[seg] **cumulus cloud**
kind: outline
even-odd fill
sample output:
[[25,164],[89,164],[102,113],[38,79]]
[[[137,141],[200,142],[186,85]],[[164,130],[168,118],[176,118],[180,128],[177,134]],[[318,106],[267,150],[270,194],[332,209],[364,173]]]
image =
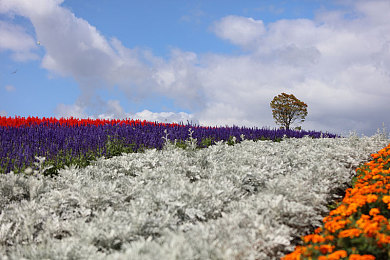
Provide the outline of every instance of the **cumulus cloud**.
[[212,28],[216,35],[223,39],[228,40],[234,44],[247,48],[248,47],[253,47],[260,39],[260,38],[266,31],[265,27],[262,20],[254,20],[253,18],[249,18],[231,15],[223,18],[220,21],[216,22]]
[[169,97],[174,99],[176,103],[182,107],[193,110],[197,110],[202,109],[205,103],[204,91],[203,86],[203,82],[200,82],[199,74],[203,69],[198,66],[200,61],[196,53],[190,52],[186,52],[176,49],[171,49],[171,56],[169,61],[165,61],[161,59],[155,61],[152,78],[157,83],[157,87],[156,91]]
[[78,118],[88,118],[89,116],[84,112],[85,110],[86,109],[76,104],[67,105],[65,104],[58,104],[55,111],[55,116],[60,118],[61,117],[67,118],[71,117]]
[[[371,135],[384,122],[389,125],[388,119],[390,88],[390,17],[390,3],[386,1],[345,1],[346,7],[338,10],[320,10],[313,19],[300,19],[280,20],[265,24],[261,19],[231,15],[222,18],[211,25],[216,36],[233,44],[242,49],[243,53],[232,55],[195,53],[172,48],[170,57],[166,59],[155,56],[150,52],[137,48],[128,48],[115,38],[108,39],[85,20],[77,17],[69,10],[61,6],[62,1],[39,0],[39,4],[24,0],[2,0],[0,4],[0,12],[26,16],[34,26],[37,38],[46,51],[41,65],[49,71],[74,78],[80,84],[81,95],[74,105],[58,105],[57,115],[69,115],[80,117],[90,115],[91,106],[96,108],[95,117],[135,117],[155,121],[190,119],[197,120],[200,124],[213,125],[275,126],[269,105],[272,98],[282,92],[291,93],[308,104],[308,116],[302,128],[338,132],[345,132],[349,129]],[[151,96],[160,95],[173,99],[175,104],[190,110],[192,114],[144,111],[132,114],[123,110],[118,101],[103,101],[96,93],[97,88],[110,88],[116,85],[130,100],[139,102]],[[34,39],[18,28],[19,34],[29,39]],[[26,50],[32,49],[31,41]],[[2,25],[8,29],[10,24]]]
[[97,115],[91,115],[86,112],[86,107],[81,106],[76,104],[69,105],[63,104],[59,104],[56,109],[55,113],[57,118],[63,117],[67,118],[71,117],[78,118],[106,119],[136,119],[150,121],[154,122],[175,123],[187,123],[187,121],[193,124],[199,125],[199,121],[195,117],[193,114],[189,114],[184,112],[153,112],[148,110],[144,110],[140,112],[134,113],[129,113],[124,111],[118,100],[109,100],[101,105],[105,106],[101,109],[105,112]]
[[27,34],[24,28],[18,25],[14,25],[0,20],[0,52],[8,50],[12,52],[12,58],[17,61],[23,61],[34,60],[40,57],[32,51],[37,48],[34,38],[31,35]]
[[[243,30],[243,34],[236,33],[236,28],[241,28],[245,24],[251,24],[256,29],[255,21],[247,18],[227,17],[216,22],[216,35],[233,43],[245,50],[251,49],[251,53],[238,56],[215,56],[207,59],[207,72],[203,73],[204,78],[203,82],[207,82],[207,95],[220,100],[211,99],[204,113],[215,119],[217,112],[223,115],[222,111],[231,111],[229,114],[236,118],[235,122],[251,119],[253,123],[265,121],[271,124],[270,110],[266,111],[273,96],[281,92],[293,93],[300,99],[308,103],[309,114],[303,127],[341,132],[351,129],[372,135],[374,128],[382,126],[382,122],[389,124],[386,114],[390,107],[386,97],[390,97],[389,56],[389,44],[390,36],[384,32],[390,30],[390,20],[388,16],[390,5],[389,1],[356,1],[345,11],[320,11],[314,20],[303,19],[281,20],[267,24],[265,30],[258,20],[259,33],[252,30]],[[252,112],[261,106],[257,116]],[[232,121],[226,114],[225,121]],[[244,36],[247,32],[251,37]],[[224,121],[220,116],[219,120]]]
[[[196,55],[192,53],[186,53],[179,50],[172,50],[171,61],[166,61],[154,56],[148,51],[135,48],[127,48],[116,38],[107,39],[93,26],[83,19],[77,17],[69,10],[60,6],[61,1],[41,0],[41,5],[21,0],[14,1],[5,0],[0,7],[0,11],[4,10],[28,17],[36,30],[37,38],[46,51],[42,61],[42,66],[48,70],[63,76],[69,76],[73,78],[80,84],[81,94],[77,101],[69,110],[74,111],[75,115],[79,115],[79,108],[85,109],[89,108],[110,107],[110,103],[105,105],[103,100],[96,95],[96,90],[100,88],[110,88],[117,85],[130,101],[139,102],[157,93],[175,99],[176,103],[186,107],[194,108],[194,103],[200,103],[201,96],[197,88],[193,64],[196,59]],[[168,79],[173,77],[173,82]]]
[[62,76],[72,77],[80,84],[81,94],[77,106],[91,106],[97,89],[117,85],[131,98],[152,92],[153,85],[148,82],[150,77],[150,68],[142,61],[147,59],[142,52],[135,49],[130,49],[123,47],[120,41],[114,38],[108,40],[93,26],[83,19],[77,17],[69,10],[59,5],[64,1],[42,0],[37,1],[13,0],[3,0],[0,6],[0,12],[9,12],[28,17],[35,29],[37,38],[46,51],[42,61],[42,66],[48,70]]
[[188,120],[188,122],[198,125],[199,121],[198,120],[194,118],[194,115],[183,112],[176,113],[172,112],[157,112],[159,113],[148,111],[150,110],[144,110],[142,111],[134,114],[129,117],[143,120],[170,123],[182,123],[186,124]]

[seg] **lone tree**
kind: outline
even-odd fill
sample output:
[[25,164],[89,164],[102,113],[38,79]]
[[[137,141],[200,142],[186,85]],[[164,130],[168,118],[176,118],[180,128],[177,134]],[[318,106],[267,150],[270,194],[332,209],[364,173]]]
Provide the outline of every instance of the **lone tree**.
[[274,97],[270,104],[272,111],[273,116],[277,124],[279,124],[283,127],[288,130],[290,126],[296,119],[300,119],[300,122],[303,122],[308,113],[307,110],[307,104],[299,100],[292,94],[290,95],[285,93],[281,93],[280,95]]

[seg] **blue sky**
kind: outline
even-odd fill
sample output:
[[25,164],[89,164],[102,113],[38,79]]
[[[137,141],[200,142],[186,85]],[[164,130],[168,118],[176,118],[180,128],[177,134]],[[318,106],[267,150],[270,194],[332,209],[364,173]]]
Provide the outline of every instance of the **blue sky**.
[[371,136],[383,123],[389,128],[390,66],[390,34],[389,1],[304,1],[199,1],[51,0],[1,0],[0,5],[0,115],[11,116],[118,118],[136,118],[169,122],[190,121],[203,125],[231,125],[276,127],[269,104],[274,96],[284,92],[293,94],[308,105],[308,116],[302,125],[304,129],[330,131],[345,135],[352,131]]

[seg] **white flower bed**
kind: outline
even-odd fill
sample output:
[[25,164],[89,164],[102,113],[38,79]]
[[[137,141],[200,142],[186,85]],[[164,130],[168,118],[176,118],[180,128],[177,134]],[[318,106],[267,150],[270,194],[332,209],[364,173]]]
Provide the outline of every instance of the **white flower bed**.
[[277,259],[294,248],[292,241],[309,232],[319,225],[329,210],[326,206],[334,199],[336,193],[346,189],[358,165],[371,159],[370,155],[386,146],[390,141],[382,135],[359,138],[355,136],[337,139],[288,139],[278,143],[267,141],[247,141],[231,146],[221,143],[203,150],[181,149],[169,145],[162,151],[148,150],[144,153],[129,154],[109,159],[102,158],[84,169],[69,168],[60,171],[60,175],[54,179],[47,177],[23,177],[12,174],[0,175],[0,259],[7,259],[225,259]]

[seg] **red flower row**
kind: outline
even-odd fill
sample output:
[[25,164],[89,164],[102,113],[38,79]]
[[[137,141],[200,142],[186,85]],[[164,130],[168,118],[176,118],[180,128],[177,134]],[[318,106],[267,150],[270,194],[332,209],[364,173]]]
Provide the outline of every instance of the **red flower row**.
[[89,119],[91,118],[85,119],[80,119],[71,117],[69,118],[63,118],[57,119],[53,117],[47,118],[30,117],[30,116],[26,118],[24,117],[17,116],[13,118],[11,117],[6,117],[0,116],[0,126],[4,126],[15,127],[37,125],[42,124],[57,124],[69,126],[77,126],[86,125],[95,126],[108,124],[113,125],[119,124],[136,125],[140,125],[144,126],[149,125],[157,126],[155,125],[166,126],[180,126],[179,124],[173,123],[165,124],[167,123],[162,123],[152,122],[144,120],[122,119],[123,120],[117,119]]

